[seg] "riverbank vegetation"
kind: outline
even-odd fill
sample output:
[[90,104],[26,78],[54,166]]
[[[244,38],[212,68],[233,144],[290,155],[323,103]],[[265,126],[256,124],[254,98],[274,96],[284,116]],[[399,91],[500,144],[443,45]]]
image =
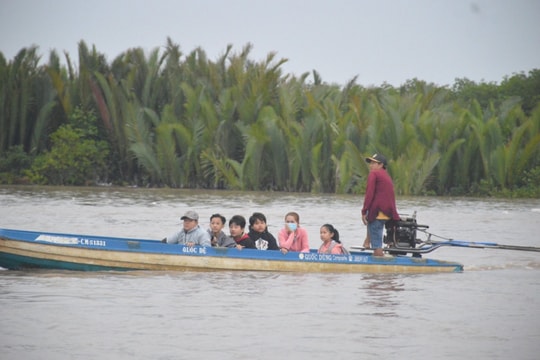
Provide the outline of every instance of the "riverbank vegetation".
[[463,195],[540,197],[540,69],[508,76],[498,84],[458,79],[450,86],[440,86],[413,78],[398,88],[388,85],[364,87],[356,77],[345,85],[327,84],[315,70],[298,76],[283,73],[281,67],[287,60],[277,58],[272,52],[259,62],[250,58],[251,44],[236,52],[230,45],[216,61],[209,59],[200,47],[186,54],[168,38],[165,48],[146,53],[140,48],[129,49],[109,62],[95,47],[89,48],[84,41],[79,42],[77,62],[64,53],[64,66],[56,51],[51,51],[47,62],[42,61],[36,47],[24,48],[10,61],[0,54],[0,184],[23,183],[65,185],[111,184],[158,187],[346,193],[363,193],[368,169],[363,158],[377,152],[386,154],[397,193],[401,195]]

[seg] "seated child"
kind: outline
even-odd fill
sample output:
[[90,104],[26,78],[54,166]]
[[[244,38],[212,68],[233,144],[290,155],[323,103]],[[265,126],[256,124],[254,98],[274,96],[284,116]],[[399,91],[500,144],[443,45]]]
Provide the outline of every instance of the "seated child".
[[234,215],[229,221],[230,238],[235,242],[237,249],[249,248],[256,249],[255,243],[254,242],[244,230],[245,230],[246,221],[244,217],[240,215]]
[[235,247],[236,245],[233,239],[227,236],[222,230],[224,227],[226,222],[226,218],[222,215],[218,214],[213,214],[210,218],[210,226],[208,230],[207,230],[210,235],[211,239],[211,245],[214,247]]
[[329,224],[324,224],[320,229],[320,237],[323,242],[318,251],[319,253],[330,254],[349,254],[347,250],[343,247],[339,238],[339,233],[337,229],[335,229],[333,225]]
[[267,223],[265,215],[259,212],[254,212],[249,219],[249,237],[253,240],[255,244],[257,249],[262,250],[279,250],[275,237],[270,233],[268,231]]

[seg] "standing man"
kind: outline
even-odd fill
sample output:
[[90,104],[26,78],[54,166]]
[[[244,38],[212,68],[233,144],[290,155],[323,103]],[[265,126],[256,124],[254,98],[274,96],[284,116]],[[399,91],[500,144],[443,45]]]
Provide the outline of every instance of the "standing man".
[[372,248],[375,256],[383,256],[383,232],[386,220],[399,220],[400,218],[396,208],[395,196],[393,184],[392,180],[386,170],[387,162],[386,158],[380,154],[375,154],[365,159],[369,166],[370,171],[367,180],[367,184],[362,212],[362,221],[367,226]]
[[174,234],[163,239],[162,242],[172,244],[186,245],[191,247],[196,245],[210,247],[211,245],[210,234],[198,225],[199,215],[194,211],[188,211],[180,218],[183,222],[183,228]]

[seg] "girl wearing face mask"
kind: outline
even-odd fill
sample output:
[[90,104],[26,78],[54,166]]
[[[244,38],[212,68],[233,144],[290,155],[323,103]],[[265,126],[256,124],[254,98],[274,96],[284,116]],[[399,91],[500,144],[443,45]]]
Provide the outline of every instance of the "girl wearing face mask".
[[301,252],[309,252],[310,250],[307,231],[304,228],[300,227],[299,220],[299,215],[295,212],[288,212],[285,217],[285,225],[278,234],[278,238],[279,244],[281,251],[285,254],[290,251]]

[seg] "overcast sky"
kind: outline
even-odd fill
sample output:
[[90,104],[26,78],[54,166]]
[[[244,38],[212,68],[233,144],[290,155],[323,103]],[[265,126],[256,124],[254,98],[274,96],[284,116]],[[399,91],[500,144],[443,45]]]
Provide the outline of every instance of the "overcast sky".
[[357,83],[367,86],[388,83],[397,87],[407,80],[415,78],[440,85],[452,85],[457,77],[477,81],[500,82],[505,76],[540,68],[540,0],[248,0],[0,0],[0,50],[9,61],[24,47],[37,45],[42,58],[47,61],[50,50],[56,49],[61,55],[65,50],[76,62],[78,54],[77,44],[81,40],[105,54],[109,62],[128,48],[141,47],[148,51],[164,46],[168,36],[180,46],[185,55],[200,46],[213,61],[223,54],[229,43],[237,53],[248,43],[253,44],[251,60],[262,61],[269,52],[276,52],[278,58],[287,58],[288,62],[281,68],[286,73],[300,74],[316,70],[325,82],[343,84],[358,75]]

